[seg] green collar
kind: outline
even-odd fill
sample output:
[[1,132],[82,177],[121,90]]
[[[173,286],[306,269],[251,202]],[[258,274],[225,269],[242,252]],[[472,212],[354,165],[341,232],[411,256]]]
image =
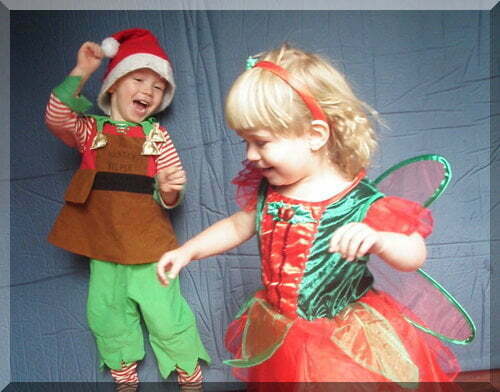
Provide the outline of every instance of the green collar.
[[145,135],[148,136],[154,126],[154,124],[158,122],[155,117],[150,117],[143,121],[139,123],[124,121],[118,121],[112,120],[109,116],[95,115],[89,115],[96,120],[97,130],[99,133],[102,132],[105,123],[109,123],[119,128],[123,128],[136,126],[140,125],[142,128]]

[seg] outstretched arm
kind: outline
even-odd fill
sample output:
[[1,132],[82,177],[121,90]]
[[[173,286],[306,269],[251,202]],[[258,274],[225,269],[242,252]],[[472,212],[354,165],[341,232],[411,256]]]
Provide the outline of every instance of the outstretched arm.
[[338,252],[350,262],[369,253],[376,254],[383,260],[394,268],[403,271],[412,271],[421,267],[426,259],[426,246],[422,236],[416,232],[409,235],[391,232],[377,231],[364,223],[358,222],[354,222],[341,227],[335,231],[330,242],[330,252]]
[[225,252],[241,244],[251,238],[255,233],[255,211],[250,212],[240,211],[225,219],[219,221],[185,243],[179,248],[165,253],[160,259],[157,266],[157,274],[158,278],[163,285],[168,285],[170,279],[174,279],[183,267],[193,260],[201,259]]

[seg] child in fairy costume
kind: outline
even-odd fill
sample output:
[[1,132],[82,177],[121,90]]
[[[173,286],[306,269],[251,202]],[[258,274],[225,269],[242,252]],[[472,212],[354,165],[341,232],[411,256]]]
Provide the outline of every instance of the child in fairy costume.
[[[138,383],[137,362],[144,357],[143,333],[140,324],[141,314],[148,330],[151,344],[157,359],[161,375],[166,378],[173,370],[177,370],[180,384],[195,387],[201,385],[201,370],[197,360],[210,360],[200,339],[193,314],[180,292],[178,281],[168,288],[162,287],[155,277],[155,263],[164,252],[177,246],[175,234],[164,209],[174,208],[181,200],[186,178],[179,157],[167,131],[152,115],[165,109],[171,102],[175,89],[172,66],[167,55],[151,31],[133,28],[119,32],[103,41],[102,47],[92,42],[85,42],[78,51],[76,66],[65,80],[53,90],[46,111],[46,122],[49,129],[66,144],[77,149],[82,154],[82,162],[65,195],[65,203],[49,236],[51,244],[90,258],[90,277],[87,314],[90,328],[95,336],[102,366],[107,366],[119,387],[135,390]],[[99,107],[108,115],[104,116],[82,114],[92,106],[80,93],[86,81],[100,65],[104,56],[113,57],[108,64],[98,99]]]
[[228,124],[247,144],[245,167],[233,182],[238,186],[238,197],[242,210],[216,223],[178,248],[163,255],[158,264],[158,277],[165,286],[190,262],[226,251],[258,234],[263,288],[248,301],[226,331],[225,344],[235,358],[227,361],[236,377],[249,382],[389,382],[416,384],[427,381],[452,381],[460,368],[453,353],[435,337],[409,323],[411,312],[385,292],[374,289],[374,279],[368,265],[368,255],[377,256],[396,271],[415,271],[425,262],[426,254],[425,237],[432,232],[432,218],[429,210],[417,203],[400,197],[385,196],[364,174],[376,145],[372,122],[376,115],[354,95],[345,79],[328,61],[317,55],[284,45],[279,48],[259,56],[235,82],[229,92],[225,106]]

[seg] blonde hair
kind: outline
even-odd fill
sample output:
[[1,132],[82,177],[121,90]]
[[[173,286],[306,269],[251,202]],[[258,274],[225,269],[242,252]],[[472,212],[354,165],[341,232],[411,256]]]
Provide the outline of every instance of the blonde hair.
[[[328,61],[317,55],[284,44],[277,49],[259,55],[258,61],[270,61],[287,70],[290,75],[306,86],[325,114],[331,132],[327,146],[330,160],[346,174],[352,177],[368,166],[377,144],[372,124],[377,115],[370,107],[355,96],[343,75],[334,68]],[[254,67],[241,74],[233,84],[226,99],[225,114],[229,127],[240,133],[254,129],[263,128],[282,136],[301,135],[313,119],[309,110],[301,98],[293,88],[269,70],[258,67]]]

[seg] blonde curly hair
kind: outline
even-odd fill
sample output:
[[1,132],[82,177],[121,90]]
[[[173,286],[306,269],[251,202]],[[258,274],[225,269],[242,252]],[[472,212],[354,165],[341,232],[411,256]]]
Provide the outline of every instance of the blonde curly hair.
[[[325,114],[330,128],[330,135],[327,145],[330,160],[348,176],[353,177],[362,169],[368,167],[377,145],[372,123],[378,119],[377,115],[370,107],[355,96],[344,76],[333,67],[330,62],[318,55],[300,50],[285,43],[277,49],[258,55],[258,61],[270,61],[287,70],[291,76],[306,86]],[[302,135],[313,119],[309,110],[295,90],[269,70],[258,67],[254,67],[242,73],[233,84],[228,94],[225,105],[225,114],[228,125],[239,133],[254,129],[266,129],[278,135]]]

